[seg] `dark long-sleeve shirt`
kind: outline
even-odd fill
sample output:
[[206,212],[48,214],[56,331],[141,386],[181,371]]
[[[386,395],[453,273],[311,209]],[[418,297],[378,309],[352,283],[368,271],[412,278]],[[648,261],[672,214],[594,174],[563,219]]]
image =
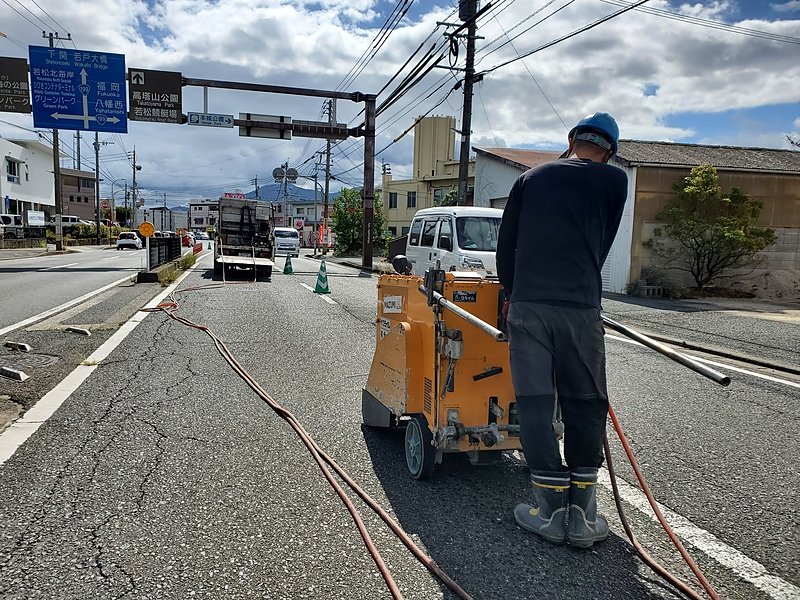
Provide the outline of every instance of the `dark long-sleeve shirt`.
[[569,158],[546,163],[523,173],[513,185],[503,215],[496,254],[499,279],[512,300],[600,308],[602,286],[601,269],[618,230],[627,194],[627,174],[617,167],[585,159]]

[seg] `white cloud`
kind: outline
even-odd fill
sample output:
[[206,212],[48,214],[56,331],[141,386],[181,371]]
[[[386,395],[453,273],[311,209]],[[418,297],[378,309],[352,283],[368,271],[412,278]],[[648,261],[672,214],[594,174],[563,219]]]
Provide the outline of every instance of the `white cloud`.
[[[782,146],[783,134],[766,135],[770,128],[739,124],[731,132],[706,132],[704,114],[800,102],[800,65],[796,59],[796,46],[684,23],[637,11],[631,11],[583,34],[485,75],[473,106],[473,145],[500,145],[562,149],[568,128],[587,113],[604,109],[618,117],[623,137],[680,141],[706,139],[710,142]],[[313,2],[277,0],[173,0],[154,3],[104,0],[38,0],[51,16],[70,30],[78,48],[124,53],[127,66],[179,71],[186,77],[238,81],[328,90],[338,87],[373,39],[394,3],[383,0],[324,0]],[[136,176],[143,188],[175,194],[214,196],[227,186],[268,179],[272,169],[288,159],[296,165],[324,146],[324,141],[296,137],[290,142],[238,137],[236,131],[131,122],[123,143],[128,151],[135,145],[143,170]],[[486,54],[504,39],[504,31],[514,35],[539,20],[547,11],[530,20],[530,4],[517,1],[479,24],[478,70],[490,68],[617,10],[602,2],[576,2],[499,50]],[[389,144],[419,116],[432,108],[456,82],[452,73],[435,68],[424,81],[378,118],[377,149],[389,147],[377,160],[376,171],[379,175],[381,158],[391,163],[395,179],[411,175],[412,136]],[[438,21],[454,21],[450,6],[435,8],[430,0],[416,3],[414,19],[407,17],[357,79],[344,87],[349,91],[377,92],[422,42],[425,50],[441,38],[443,27],[426,41]],[[225,113],[254,112],[320,120],[322,99],[210,89],[209,112]],[[679,9],[683,14],[721,20],[757,30],[800,38],[800,20],[777,20],[765,5],[763,18],[736,22],[738,8],[735,2],[686,3]],[[361,139],[337,143],[333,171],[350,180],[362,177],[359,169],[350,170],[364,159]],[[0,20],[21,43],[42,45],[41,32],[0,3]],[[183,112],[204,110],[202,88],[185,87]],[[362,104],[339,101],[337,120],[357,125]],[[462,97],[459,89],[432,112],[460,116]],[[106,164],[111,176],[131,178],[125,160]],[[27,52],[0,37],[0,55],[25,56]],[[680,128],[670,124],[675,113],[698,115]],[[2,114],[0,118],[30,127],[31,117]],[[774,10],[789,12],[800,0],[771,5]],[[674,10],[666,0],[651,0],[647,7]],[[21,132],[0,123],[0,133],[15,137]],[[124,150],[117,146],[103,149],[109,156]],[[444,87],[426,99],[440,82]],[[313,160],[300,169],[308,173]],[[464,47],[458,53],[463,65]]]
[[800,0],[789,0],[782,3],[771,3],[770,5],[771,9],[777,12],[791,12],[800,11]]

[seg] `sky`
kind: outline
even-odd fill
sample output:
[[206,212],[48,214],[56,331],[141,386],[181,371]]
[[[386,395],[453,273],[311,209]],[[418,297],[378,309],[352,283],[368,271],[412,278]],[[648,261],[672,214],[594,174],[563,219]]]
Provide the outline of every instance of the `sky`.
[[[471,146],[563,150],[568,130],[584,115],[606,110],[617,119],[623,139],[776,148],[790,148],[786,136],[800,133],[800,0],[652,0],[558,43],[549,44],[629,5],[628,0],[494,0],[479,19],[475,69],[484,76],[474,89]],[[399,82],[428,50],[444,48],[443,61],[377,116],[376,177],[387,162],[395,179],[411,177],[413,134],[402,135],[420,115],[454,115],[460,130],[463,100],[462,89],[454,89],[463,75],[466,53],[463,37],[448,52],[446,23],[459,24],[457,0],[75,0],[0,0],[0,57],[28,57],[28,45],[47,46],[42,30],[71,36],[63,47],[124,54],[126,67],[181,72],[184,77],[378,94],[378,105],[392,97]],[[121,197],[120,187],[133,182],[129,153],[136,149],[138,187],[148,204],[180,205],[197,198],[213,198],[228,190],[252,191],[254,180],[271,184],[273,170],[285,162],[309,177],[322,161],[316,153],[325,149],[325,141],[294,136],[291,141],[240,137],[237,130],[129,121],[127,134],[100,133],[102,195]],[[322,98],[214,89],[208,89],[208,112],[235,115],[248,112],[324,121]],[[363,139],[354,138],[333,144],[331,189],[358,186],[363,180]],[[0,136],[50,140],[49,131],[35,132],[31,115],[0,113]],[[336,119],[353,127],[362,123],[361,104],[339,99]],[[183,88],[183,112],[204,112],[202,87]],[[93,133],[84,132],[81,145],[82,167],[94,170]],[[61,129],[62,150],[72,157],[76,147],[73,132]],[[75,159],[65,158],[64,166],[72,167]],[[301,177],[299,185],[314,186]]]

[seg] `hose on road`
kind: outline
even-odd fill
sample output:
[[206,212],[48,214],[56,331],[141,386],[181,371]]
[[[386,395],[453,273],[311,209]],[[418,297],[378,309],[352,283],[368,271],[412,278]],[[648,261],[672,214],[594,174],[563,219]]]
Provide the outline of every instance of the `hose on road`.
[[[207,326],[193,322],[177,314],[178,304],[173,292],[168,299],[153,308],[143,310],[147,312],[163,312],[170,318],[187,326],[204,332],[211,338],[219,353],[245,382],[275,413],[289,424],[309,451],[325,477],[342,501],[353,519],[366,546],[394,599],[402,600],[403,596],[370,536],[358,511],[342,487],[332,474],[330,468],[380,517],[400,540],[412,553],[420,563],[436,576],[461,600],[472,600],[471,596],[462,588],[430,557],[420,549],[398,523],[348,475],[346,471],[321,449],[316,442],[305,430],[293,414],[276,402],[242,366],[223,342]],[[220,287],[219,283],[180,290],[184,292],[209,287]]]

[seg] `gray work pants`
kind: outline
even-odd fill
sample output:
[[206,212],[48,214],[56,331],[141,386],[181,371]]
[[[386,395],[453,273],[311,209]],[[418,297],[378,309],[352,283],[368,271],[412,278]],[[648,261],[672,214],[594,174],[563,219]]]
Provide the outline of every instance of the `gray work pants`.
[[599,467],[602,462],[602,441],[605,433],[608,405],[605,365],[604,333],[599,310],[592,308],[577,308],[529,302],[511,302],[507,319],[512,380],[516,396],[523,449],[531,471],[561,471],[563,466],[552,426],[554,401],[558,398],[565,430],[564,441],[565,458],[569,469]]

